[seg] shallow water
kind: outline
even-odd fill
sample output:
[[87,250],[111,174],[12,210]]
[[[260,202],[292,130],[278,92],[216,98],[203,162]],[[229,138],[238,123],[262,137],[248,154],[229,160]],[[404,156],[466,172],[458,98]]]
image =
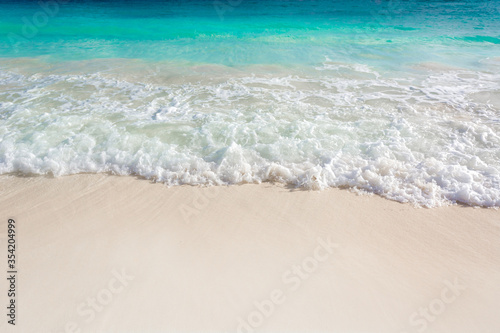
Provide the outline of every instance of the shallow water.
[[314,189],[344,186],[380,194],[394,200],[432,207],[454,202],[485,206],[500,206],[500,15],[498,1],[451,2],[447,1],[229,1],[153,1],[145,2],[75,1],[49,6],[44,17],[38,2],[0,2],[0,174],[13,172],[62,175],[83,172],[109,172],[141,175],[171,184],[233,184],[249,182],[276,181]]

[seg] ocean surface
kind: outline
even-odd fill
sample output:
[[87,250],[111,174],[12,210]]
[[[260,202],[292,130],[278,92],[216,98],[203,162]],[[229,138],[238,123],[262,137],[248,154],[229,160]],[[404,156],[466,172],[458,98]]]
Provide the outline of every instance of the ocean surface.
[[144,1],[0,1],[0,174],[55,175],[109,172],[122,175],[137,175],[174,185],[183,184],[211,185],[274,182],[310,189],[341,187],[379,194],[390,199],[430,207],[458,203],[491,207],[500,207],[500,1],[388,1],[382,0],[284,1],[272,0]]

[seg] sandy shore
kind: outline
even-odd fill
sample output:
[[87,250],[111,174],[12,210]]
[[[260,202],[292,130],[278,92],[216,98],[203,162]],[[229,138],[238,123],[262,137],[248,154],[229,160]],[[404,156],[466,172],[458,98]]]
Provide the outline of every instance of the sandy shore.
[[140,179],[102,175],[80,175],[58,178],[0,176],[0,227],[2,267],[6,267],[7,218],[16,219],[17,235],[16,327],[7,324],[7,280],[2,278],[0,297],[3,311],[0,332],[395,332],[500,332],[500,211],[455,206],[435,209],[420,209],[374,196],[360,196],[344,190],[313,192],[294,190],[269,184],[210,188],[182,187],[169,188]]

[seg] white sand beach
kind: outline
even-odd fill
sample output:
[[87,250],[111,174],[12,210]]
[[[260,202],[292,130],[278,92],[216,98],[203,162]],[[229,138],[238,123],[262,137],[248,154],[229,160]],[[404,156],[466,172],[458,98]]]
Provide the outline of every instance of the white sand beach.
[[[18,266],[16,326],[8,325],[4,313],[0,326],[2,332],[381,332],[499,332],[500,278],[500,210],[455,206],[431,209],[417,208],[375,196],[357,195],[346,190],[304,191],[268,184],[204,188],[188,186],[168,187],[132,177],[82,174],[57,178],[0,176],[0,235],[5,253],[7,218],[13,218],[16,224]],[[0,300],[5,313],[7,301],[7,280],[2,278]]]

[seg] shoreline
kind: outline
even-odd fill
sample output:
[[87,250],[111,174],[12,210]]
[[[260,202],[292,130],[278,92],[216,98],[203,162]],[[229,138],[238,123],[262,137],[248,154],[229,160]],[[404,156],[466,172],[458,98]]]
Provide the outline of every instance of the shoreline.
[[[19,267],[18,323],[15,328],[1,320],[1,331],[100,332],[147,331],[191,332],[199,331],[232,332],[403,332],[492,332],[500,330],[496,310],[500,304],[500,210],[457,205],[433,208],[418,208],[373,195],[358,195],[347,190],[329,189],[320,192],[288,189],[271,183],[211,187],[177,186],[171,187],[130,176],[114,176],[103,174],[82,174],[57,178],[0,176],[0,239],[6,240],[7,218],[14,218],[17,224]],[[3,291],[0,302],[7,304],[7,295]],[[4,279],[0,286],[4,291],[7,285]]]

